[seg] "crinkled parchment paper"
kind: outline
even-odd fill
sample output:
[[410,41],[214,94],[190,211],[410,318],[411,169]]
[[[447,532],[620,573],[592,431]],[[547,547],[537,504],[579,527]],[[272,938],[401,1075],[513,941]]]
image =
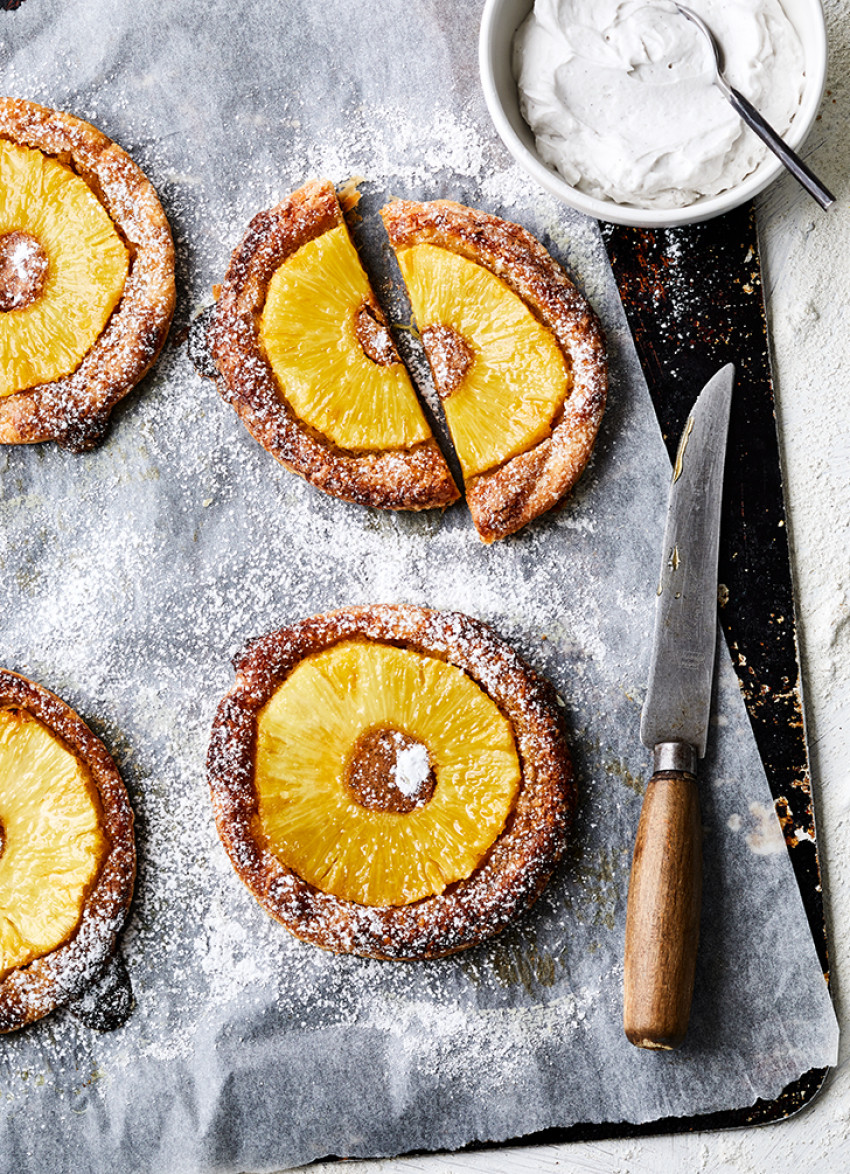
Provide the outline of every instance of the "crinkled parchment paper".
[[[104,447],[78,458],[49,445],[0,451],[0,661],[59,692],[99,731],[119,762],[136,810],[141,870],[123,947],[138,1003],[125,1028],[100,1036],[61,1012],[0,1043],[0,1166],[5,1171],[265,1171],[327,1155],[376,1155],[510,1137],[573,1121],[640,1121],[746,1105],[834,1058],[837,1029],[728,655],[720,652],[716,716],[702,790],[706,837],[706,898],[691,1031],[679,1052],[653,1055],[628,1046],[620,1026],[623,926],[630,851],[649,763],[638,739],[669,467],[594,223],[560,208],[511,167],[485,116],[474,68],[479,4],[421,0],[350,6],[319,0],[267,4],[185,0],[28,0],[17,12],[1,14],[3,92],[43,101],[92,120],[133,154],[157,186],[176,233],[181,283],[180,326],[206,302],[249,218],[310,176],[363,176],[358,237],[378,288],[398,321],[410,320],[375,212],[389,196],[454,197],[517,219],[541,237],[593,300],[610,337],[611,400],[593,462],[565,508],[491,549],[479,544],[461,503],[441,516],[375,513],[328,498],[277,466],[188,362],[185,346],[169,346],[154,373],[119,409]],[[257,906],[232,871],[215,834],[202,766],[212,712],[232,678],[228,659],[248,636],[345,602],[408,601],[467,611],[492,623],[555,683],[565,701],[583,799],[567,859],[534,910],[496,941],[440,963],[392,964],[336,956],[299,944]],[[427,373],[409,333],[399,337],[429,398]]]

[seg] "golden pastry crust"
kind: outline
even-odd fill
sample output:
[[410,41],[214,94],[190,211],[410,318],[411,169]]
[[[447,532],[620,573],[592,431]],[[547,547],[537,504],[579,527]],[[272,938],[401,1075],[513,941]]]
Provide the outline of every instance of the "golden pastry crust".
[[80,920],[73,936],[59,947],[23,967],[12,970],[0,983],[0,1033],[13,1031],[39,1019],[57,1007],[79,997],[99,977],[113,951],[132,896],[135,873],[135,847],[133,831],[133,815],[122,779],[107,749],[72,709],[47,689],[11,671],[0,669],[0,708],[24,710],[33,715],[63,741],[70,752],[86,765],[98,792],[102,809],[101,827],[110,845],[95,881],[85,899]]
[[158,357],[166,338],[175,306],[174,249],[169,225],[153,186],[129,156],[95,127],[70,115],[22,99],[0,98],[0,136],[24,147],[33,148],[66,164],[87,183],[107,212],[130,253],[130,269],[122,296],[98,340],[71,375],[0,399],[0,444],[24,444],[53,440],[76,452],[89,450],[103,439],[111,410],[139,382]]
[[[286,467],[329,494],[363,505],[389,509],[443,508],[460,496],[441,453],[433,438],[411,449],[354,453],[336,448],[327,438],[298,418],[282,399],[259,339],[260,320],[271,278],[280,265],[299,248],[345,221],[332,183],[312,181],[275,207],[254,217],[245,237],[233,254],[209,329],[208,340],[220,377],[218,384],[222,397],[232,405],[253,437]],[[373,317],[384,327],[387,320],[373,297],[368,304]]]
[[[350,607],[311,618],[252,641],[235,661],[236,682],[218,706],[206,764],[218,831],[235,870],[262,906],[298,938],[330,950],[383,959],[417,960],[441,957],[474,945],[498,932],[539,896],[562,853],[575,804],[575,785],[558,707],[552,688],[485,624],[459,613],[442,613],[412,606]],[[323,893],[292,872],[255,838],[252,828],[258,805],[254,779],[257,715],[288,674],[307,656],[347,639],[390,643],[443,659],[469,674],[500,708],[512,725],[522,772],[519,793],[511,817],[480,865],[468,878],[452,884],[442,893],[404,906],[370,907]]]
[[496,468],[469,479],[465,491],[473,521],[481,538],[486,544],[515,532],[557,503],[574,486],[589,460],[604,410],[607,391],[607,366],[604,337],[595,313],[558,264],[531,234],[521,227],[487,213],[449,201],[422,203],[396,200],[380,212],[394,250],[426,243],[447,249],[480,264],[504,281],[554,334],[565,357],[572,384],[562,411],[547,438]]

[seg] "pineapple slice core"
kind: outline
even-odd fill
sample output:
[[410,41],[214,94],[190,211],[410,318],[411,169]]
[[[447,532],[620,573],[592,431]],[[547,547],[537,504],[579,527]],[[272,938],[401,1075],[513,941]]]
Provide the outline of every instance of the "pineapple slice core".
[[[503,829],[520,787],[520,766],[510,723],[483,690],[459,668],[424,654],[379,643],[346,641],[304,659],[285,680],[259,714],[255,780],[259,801],[255,829],[270,851],[297,875],[324,892],[369,906],[401,906],[441,892],[449,883],[469,877]],[[407,811],[377,810],[360,805],[349,783],[352,755],[370,731],[399,732],[402,751],[414,763],[423,746],[436,783],[423,792],[427,799]]]
[[38,720],[24,711],[0,709],[0,922],[0,980],[13,969],[25,965],[57,948],[73,934],[80,920],[84,901],[97,875],[109,845],[100,827],[100,800],[87,768]]
[[41,280],[22,297],[0,296],[0,397],[73,374],[104,329],[123,292],[129,268],[129,254],[104,207],[84,180],[54,158],[0,139],[0,250],[4,255],[4,272],[24,278],[40,256],[46,258],[46,272],[39,275]]
[[370,286],[344,223],[302,246],[282,263],[271,279],[260,323],[260,341],[274,373],[280,393],[298,417],[342,449],[373,451],[409,448],[430,439],[431,434],[405,368],[396,355],[390,335],[382,325],[384,348],[370,344],[364,333],[363,307],[373,304]]
[[[538,321],[524,302],[503,281],[478,263],[438,246],[423,244],[399,250],[397,256],[413,311],[431,366],[464,475],[467,479],[484,472],[533,447],[550,434],[553,422],[569,391],[571,381],[565,359],[552,331]],[[464,361],[460,379],[454,357],[461,348],[470,355],[471,362]],[[458,335],[452,346],[445,342]]]

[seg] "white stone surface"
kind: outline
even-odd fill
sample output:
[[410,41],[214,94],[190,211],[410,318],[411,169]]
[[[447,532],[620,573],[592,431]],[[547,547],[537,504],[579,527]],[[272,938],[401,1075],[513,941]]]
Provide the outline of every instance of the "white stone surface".
[[[847,851],[850,820],[850,751],[847,744],[850,721],[850,133],[850,0],[825,0],[830,47],[830,71],[821,115],[805,149],[806,158],[839,198],[836,207],[823,214],[789,177],[779,180],[762,201],[759,221],[774,352],[776,389],[803,666],[807,722],[830,939],[833,993],[842,1029],[850,1018],[850,859]],[[839,1063],[816,1100],[798,1115],[780,1124],[732,1131],[422,1157],[344,1164],[352,1174],[637,1174],[732,1174],[843,1174],[850,1169],[850,1069],[847,1037],[842,1040]],[[339,1165],[311,1166],[315,1174],[337,1174]]]

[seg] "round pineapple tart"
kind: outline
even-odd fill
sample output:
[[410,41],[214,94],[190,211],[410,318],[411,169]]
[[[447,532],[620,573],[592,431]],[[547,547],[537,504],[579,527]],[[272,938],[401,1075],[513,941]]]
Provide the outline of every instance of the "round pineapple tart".
[[133,817],[121,778],[105,747],[67,705],[45,689],[15,673],[0,669],[0,1033],[15,1030],[80,997],[101,975],[111,955],[131,898],[135,871]]
[[541,244],[523,228],[487,213],[445,200],[423,203],[398,200],[385,207],[381,213],[410,297],[411,305],[464,474],[467,503],[479,535],[486,543],[510,535],[557,503],[573,487],[589,460],[606,402],[607,366],[602,328],[588,303]]
[[[464,477],[468,504],[480,538],[488,543],[513,533],[557,503],[573,487],[589,460],[606,402],[607,368],[603,335],[593,310],[549,253],[524,228],[451,201],[393,201],[381,213],[402,274]],[[311,182],[254,220],[233,257],[209,326],[208,341],[222,396],[232,404],[254,437],[285,465],[329,493],[362,504],[400,509],[446,506],[458,496],[352,243],[332,184]]]
[[217,708],[208,756],[208,776],[218,831],[236,871],[262,906],[299,939],[336,951],[387,959],[434,959],[471,946],[495,934],[538,897],[562,853],[574,803],[574,782],[558,709],[551,689],[487,625],[458,613],[440,613],[410,606],[352,607],[303,621],[252,641],[236,661],[236,682]]
[[67,114],[20,99],[0,98],[0,443],[33,443],[52,439],[77,452],[92,448],[103,437],[111,409],[135,386],[155,360],[165,340],[175,303],[174,252],[169,226],[154,189],[134,162],[96,128]]
[[273,208],[257,215],[233,255],[210,324],[208,338],[222,396],[230,402],[252,435],[281,463],[326,492],[356,503],[392,509],[420,509],[445,506],[459,497],[457,489],[434,438],[353,245],[332,183],[310,182]]

